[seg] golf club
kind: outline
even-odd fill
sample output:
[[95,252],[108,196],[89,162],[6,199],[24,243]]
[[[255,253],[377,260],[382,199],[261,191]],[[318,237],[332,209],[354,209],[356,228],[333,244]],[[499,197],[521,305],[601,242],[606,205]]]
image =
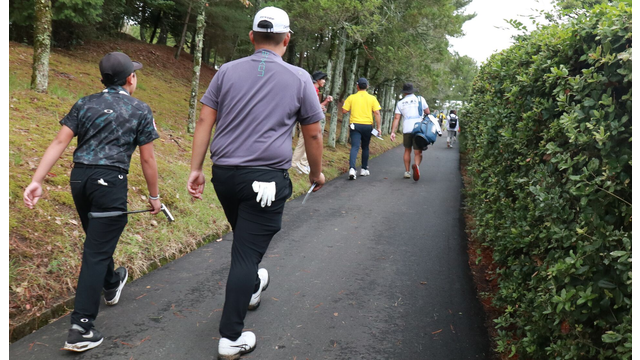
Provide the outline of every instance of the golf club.
[[[89,218],[102,218],[120,216],[126,214],[130,214],[148,212],[152,211],[152,209],[144,209],[146,210],[126,211],[100,212],[90,212],[88,215]],[[165,215],[169,222],[173,222],[175,220],[174,218],[168,209],[164,204],[161,204],[161,212]]]
[[318,183],[314,182],[308,191],[303,200],[302,204],[306,204],[305,203],[309,195],[313,190],[317,184]]

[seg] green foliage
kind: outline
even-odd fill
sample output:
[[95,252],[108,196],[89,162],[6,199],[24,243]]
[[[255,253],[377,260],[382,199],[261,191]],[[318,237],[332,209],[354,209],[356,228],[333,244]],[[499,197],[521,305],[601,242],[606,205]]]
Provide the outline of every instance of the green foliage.
[[493,303],[504,311],[496,321],[498,329],[497,350],[506,355],[518,354],[522,359],[631,359],[631,214],[631,85],[632,81],[631,52],[631,0],[626,0],[607,5],[599,5],[567,22],[546,27],[518,39],[514,46],[491,57],[482,67],[474,83],[472,101],[462,114],[465,119],[465,144],[470,154],[468,171],[473,181],[467,195],[477,225],[475,235],[494,250],[494,260],[498,266],[499,289]]

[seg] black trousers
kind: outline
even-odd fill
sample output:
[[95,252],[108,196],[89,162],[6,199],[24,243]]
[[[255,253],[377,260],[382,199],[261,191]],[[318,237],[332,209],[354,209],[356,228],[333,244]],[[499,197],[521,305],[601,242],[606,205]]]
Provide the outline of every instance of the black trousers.
[[82,264],[77,287],[74,309],[71,316],[71,324],[78,324],[86,330],[91,329],[99,311],[102,290],[116,288],[119,284],[120,278],[114,271],[113,255],[120,236],[128,221],[127,215],[105,218],[88,218],[88,212],[127,211],[127,194],[128,184],[126,171],[115,168],[90,167],[76,167],[72,170],[70,180],[72,196],[86,236],[83,253]]
[[[259,287],[260,281],[257,275],[258,266],[262,259],[274,235],[280,230],[285,203],[292,193],[292,186],[287,170],[281,170],[235,167],[227,167],[214,165],[212,169],[212,181],[217,195],[227,218],[233,229],[233,240],[231,256],[231,264],[226,286],[225,301],[219,329],[221,336],[234,341],[241,335],[251,296]],[[275,201],[269,206],[262,207],[256,200],[257,195],[253,190],[252,185],[253,181],[276,183],[276,192]]]

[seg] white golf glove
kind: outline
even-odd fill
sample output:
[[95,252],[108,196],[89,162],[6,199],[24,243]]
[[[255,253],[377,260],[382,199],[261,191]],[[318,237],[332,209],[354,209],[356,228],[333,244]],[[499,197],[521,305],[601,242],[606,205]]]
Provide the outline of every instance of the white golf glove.
[[256,201],[260,203],[261,207],[270,206],[275,199],[276,190],[276,186],[275,182],[262,182],[254,181],[252,185],[253,190],[257,193]]

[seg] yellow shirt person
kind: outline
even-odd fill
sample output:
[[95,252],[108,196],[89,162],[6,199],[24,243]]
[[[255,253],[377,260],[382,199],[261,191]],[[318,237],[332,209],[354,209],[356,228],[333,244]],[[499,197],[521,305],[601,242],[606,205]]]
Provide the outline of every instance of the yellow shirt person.
[[350,112],[350,123],[370,125],[373,125],[373,112],[382,109],[376,97],[370,94],[364,89],[354,94],[350,95],[345,101],[343,107],[343,112]]
[[368,168],[369,146],[373,129],[373,121],[375,115],[377,135],[381,130],[381,122],[380,111],[381,107],[375,96],[368,94],[366,90],[368,87],[368,81],[364,78],[360,78],[357,83],[358,88],[358,92],[349,96],[345,101],[342,111],[345,114],[350,111],[350,137],[351,147],[349,163],[349,179],[355,180],[356,176],[356,159],[360,146],[362,149],[362,159],[360,176],[367,176],[371,174]]

